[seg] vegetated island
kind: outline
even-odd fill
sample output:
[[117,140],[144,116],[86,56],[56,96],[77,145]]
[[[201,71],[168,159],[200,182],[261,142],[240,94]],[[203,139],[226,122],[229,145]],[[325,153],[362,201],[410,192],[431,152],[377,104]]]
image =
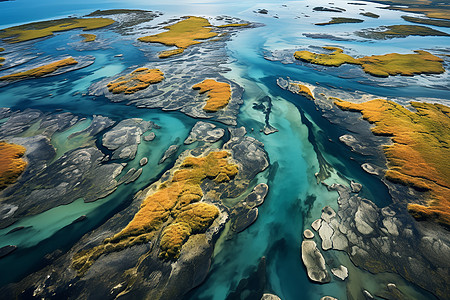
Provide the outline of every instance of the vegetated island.
[[360,13],[360,15],[361,15],[372,18],[379,18],[380,16],[374,13],[370,12],[363,12],[365,13]]
[[450,20],[450,9],[448,5],[445,1],[437,0],[416,1],[406,0],[367,0],[371,2],[386,4],[386,5],[391,5],[387,9],[404,11],[405,12],[422,13],[431,18],[446,19]]
[[219,210],[215,205],[203,202],[199,202],[203,196],[201,185],[204,180],[208,178],[217,184],[229,181],[238,173],[238,166],[228,161],[230,154],[226,151],[215,151],[203,157],[187,157],[182,163],[180,167],[173,175],[172,179],[160,185],[158,189],[144,199],[139,210],[127,226],[121,231],[110,238],[106,238],[102,244],[93,248],[79,252],[74,256],[72,265],[81,277],[101,255],[122,250],[128,247],[148,242],[169,219],[170,223],[163,231],[159,244],[160,250],[159,255],[160,259],[177,259],[183,245],[192,234],[205,232],[219,214]]
[[23,172],[27,166],[27,162],[22,158],[27,150],[23,146],[4,142],[0,140],[0,190],[2,190],[11,184],[15,183],[17,179]]
[[44,37],[52,36],[56,32],[66,31],[74,29],[81,29],[85,31],[102,28],[112,24],[116,21],[106,18],[66,18],[62,19],[38,22],[37,22],[11,27],[0,30],[0,39],[4,39],[7,43],[14,43],[27,41]]
[[333,19],[328,22],[321,23],[317,23],[314,25],[322,26],[335,24],[352,23],[361,23],[365,21],[363,20],[354,18],[338,17],[333,17],[331,18]]
[[442,27],[450,27],[450,21],[446,20],[436,19],[420,18],[408,16],[401,16],[404,20],[409,22],[422,24],[435,26]]
[[3,80],[7,80],[9,81],[41,77],[50,74],[54,72],[60,68],[76,64],[79,63],[73,57],[69,57],[46,65],[45,65],[25,71],[3,76],[4,77],[0,77],[0,81]]
[[96,40],[97,36],[94,34],[80,34],[80,36],[84,38],[83,42],[92,42]]
[[[198,40],[206,40],[218,35],[218,33],[213,31],[213,27],[207,19],[200,17],[190,16],[185,19],[178,22],[172,25],[163,28],[169,30],[155,35],[147,36],[138,38],[139,41],[153,43],[160,43],[169,46],[176,46],[177,49],[168,50],[160,52],[159,58],[166,58],[174,55],[183,53],[186,48],[193,45],[203,43]],[[217,26],[219,28],[248,26],[248,23],[244,23],[240,24],[228,24]]]
[[191,87],[194,89],[198,89],[201,94],[207,92],[208,99],[203,109],[204,111],[209,112],[216,112],[220,109],[228,105],[231,97],[231,89],[230,84],[223,82],[218,82],[212,79],[206,79],[201,82]]
[[355,32],[356,35],[364,38],[381,40],[380,39],[402,38],[410,36],[450,36],[450,35],[444,32],[433,29],[425,26],[415,25],[393,25],[389,26],[383,26],[376,28],[365,29],[360,31]]
[[387,77],[390,75],[395,75],[412,76],[416,74],[440,74],[446,72],[442,64],[443,60],[426,51],[416,49],[415,54],[401,54],[393,53],[382,55],[367,56],[360,58],[354,58],[350,55],[344,54],[342,49],[334,47],[322,47],[333,52],[329,54],[321,54],[308,51],[296,51],[293,56],[299,60],[315,64],[327,66],[340,66],[343,64],[353,64],[360,65],[366,73],[374,76],[383,77]]
[[426,205],[418,204],[408,204],[408,211],[417,219],[431,219],[449,228],[450,224],[450,162],[448,158],[450,154],[450,107],[443,105],[418,102],[411,102],[414,112],[392,101],[378,99],[359,104],[344,101],[337,99],[334,103],[343,110],[357,111],[362,113],[364,119],[376,125],[371,129],[374,134],[387,136],[391,137],[393,144],[384,146],[384,150],[388,163],[388,169],[385,175],[388,180],[410,186],[420,191],[426,191]]
[[147,88],[151,84],[161,82],[164,78],[164,73],[158,69],[150,69],[143,67],[135,70],[129,74],[120,77],[108,83],[107,86],[109,91],[115,94],[123,93],[126,94],[133,94],[138,91]]

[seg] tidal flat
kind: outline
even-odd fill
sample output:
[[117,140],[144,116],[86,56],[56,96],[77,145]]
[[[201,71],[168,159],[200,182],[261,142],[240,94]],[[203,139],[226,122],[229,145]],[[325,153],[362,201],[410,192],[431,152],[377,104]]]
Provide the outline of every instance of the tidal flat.
[[0,276],[0,299],[68,298],[93,299],[369,299],[448,299],[450,261],[448,161],[450,94],[448,31],[445,21],[447,10],[440,2],[379,1],[337,2],[288,1],[284,3],[248,1],[217,2],[99,1],[92,3],[1,1],[0,6],[0,163],[0,269],[9,271]]

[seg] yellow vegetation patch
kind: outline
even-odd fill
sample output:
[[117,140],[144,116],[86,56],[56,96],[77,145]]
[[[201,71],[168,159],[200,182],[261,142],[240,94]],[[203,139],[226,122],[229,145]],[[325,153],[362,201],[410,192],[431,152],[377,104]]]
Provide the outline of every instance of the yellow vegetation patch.
[[96,40],[97,36],[94,34],[80,34],[80,36],[84,38],[83,42],[91,42]]
[[143,42],[149,42],[160,43],[169,46],[175,46],[183,50],[183,51],[178,50],[178,51],[171,50],[162,52],[163,56],[160,55],[160,58],[164,58],[173,55],[181,53],[188,47],[202,42],[197,40],[205,40],[216,36],[219,34],[212,31],[212,26],[206,18],[189,16],[188,18],[169,26],[164,27],[164,29],[168,29],[168,31],[154,35],[137,38]]
[[347,54],[343,54],[343,50],[339,48],[333,47],[323,47],[324,49],[329,50],[334,52],[327,54],[321,54],[315,53],[308,51],[297,51],[294,53],[294,57],[299,60],[305,61],[310,63],[322,65],[327,66],[340,66],[345,63],[356,64],[361,64],[357,60]]
[[203,232],[207,229],[218,215],[218,210],[214,205],[203,203],[197,203],[204,197],[200,185],[207,178],[219,183],[228,181],[238,173],[237,166],[228,162],[229,153],[225,151],[210,152],[206,157],[187,157],[174,174],[172,179],[161,184],[157,190],[144,199],[139,210],[127,226],[113,237],[105,239],[102,244],[91,249],[79,252],[73,258],[73,268],[77,270],[80,276],[84,274],[97,258],[104,254],[118,251],[131,246],[149,241],[165,222],[171,221],[169,225],[164,229],[160,244],[160,258],[176,259],[180,253],[182,245],[186,242],[191,234]]
[[164,73],[157,69],[150,69],[142,67],[135,70],[131,73],[120,77],[113,81],[107,84],[109,91],[115,94],[123,93],[128,94],[132,94],[140,90],[147,88],[151,84],[161,82],[164,78]]
[[178,48],[176,49],[163,51],[159,53],[159,58],[167,58],[174,55],[183,53],[184,52],[184,48]]
[[392,137],[393,145],[388,145],[383,148],[388,161],[388,170],[385,175],[389,180],[411,186],[421,191],[425,191],[428,198],[428,205],[409,204],[408,209],[413,216],[419,219],[426,218],[432,219],[446,226],[450,226],[450,159],[450,108],[444,105],[415,102],[410,103],[417,112],[412,112],[404,107],[391,101],[377,99],[359,104],[344,101],[336,99],[335,104],[343,110],[361,111],[363,118],[376,125],[372,130],[375,135],[384,135]]
[[289,83],[293,86],[297,87],[298,89],[297,93],[302,95],[312,100],[316,99],[315,98],[309,87],[306,86],[298,83]]
[[17,179],[22,173],[24,171],[27,164],[22,158],[26,151],[26,149],[22,146],[8,143],[4,142],[0,142],[0,190],[4,189],[10,184],[15,183]]
[[415,54],[400,54],[394,53],[382,55],[367,56],[356,59],[348,55],[342,53],[344,50],[334,47],[322,47],[333,52],[329,54],[320,54],[307,51],[298,51],[294,53],[294,57],[299,60],[326,66],[339,66],[345,63],[361,65],[365,72],[374,76],[387,77],[390,75],[397,75],[412,76],[416,74],[438,74],[446,72],[442,65],[443,60],[439,57],[435,56],[428,52],[420,50],[415,51]]
[[394,8],[406,12],[423,13],[428,17],[431,18],[441,19],[445,19],[450,20],[450,9],[432,8]]
[[395,75],[412,76],[415,74],[438,74],[446,72],[442,65],[443,60],[440,58],[433,55],[428,52],[419,50],[414,54],[399,54],[395,53],[380,55],[368,56],[358,59],[362,63],[362,67],[365,72],[374,76],[387,77],[390,75]]
[[244,27],[249,25],[249,23],[235,23],[231,24],[227,24],[221,25],[215,26],[219,28],[234,27]]
[[205,79],[200,83],[196,84],[191,88],[195,89],[199,89],[200,94],[207,92],[208,99],[206,104],[203,108],[204,111],[209,112],[216,112],[220,109],[228,105],[231,98],[231,88],[229,84],[222,82],[218,82],[212,79]]
[[9,43],[13,43],[26,41],[44,37],[51,36],[56,32],[66,31],[74,29],[92,30],[108,26],[114,23],[114,20],[106,18],[85,18],[81,19],[77,18],[66,18],[63,19],[39,22],[16,26],[0,30],[0,38]]
[[26,71],[0,77],[0,80],[16,80],[30,78],[40,77],[51,73],[57,70],[57,69],[78,63],[74,58],[71,57],[58,61],[45,65]]

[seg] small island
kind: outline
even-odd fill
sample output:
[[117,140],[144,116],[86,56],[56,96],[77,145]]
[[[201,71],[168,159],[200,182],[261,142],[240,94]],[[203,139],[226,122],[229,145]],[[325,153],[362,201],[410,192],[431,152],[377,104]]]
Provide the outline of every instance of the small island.
[[364,71],[372,76],[383,77],[387,77],[391,75],[395,75],[412,76],[418,74],[440,74],[446,72],[442,64],[443,60],[426,51],[416,49],[415,54],[401,54],[393,53],[382,55],[367,56],[360,58],[354,58],[350,55],[344,54],[342,49],[334,47],[322,47],[325,49],[333,52],[329,54],[321,54],[308,51],[296,51],[293,56],[298,60],[320,65],[337,67],[343,64],[352,64],[361,65]]
[[80,36],[84,38],[83,42],[92,42],[96,40],[97,36],[94,34],[80,34]]
[[45,65],[25,71],[12,74],[0,77],[0,81],[5,80],[9,81],[41,77],[50,74],[61,68],[79,63],[73,57],[70,57]]
[[129,74],[120,77],[108,83],[107,86],[109,91],[115,94],[118,94],[122,93],[127,94],[133,94],[138,91],[147,88],[151,84],[161,82],[164,78],[164,73],[157,69],[150,69],[143,67],[135,70]]
[[333,19],[328,22],[321,23],[317,23],[314,25],[322,26],[335,24],[354,23],[361,23],[365,21],[363,20],[354,18],[338,17],[333,17],[331,18]]
[[208,99],[207,102],[203,108],[204,111],[209,112],[216,112],[220,109],[228,105],[231,97],[231,88],[229,84],[222,82],[218,82],[212,79],[205,79],[205,80],[197,84],[192,87],[194,89],[198,89],[201,94],[207,92]]
[[371,39],[379,40],[397,38],[404,38],[410,36],[450,36],[450,35],[444,32],[433,29],[425,26],[413,25],[392,25],[390,26],[383,26],[376,28],[365,29],[360,31],[355,32],[356,35],[364,38]]
[[401,16],[404,20],[409,22],[421,24],[436,26],[441,27],[445,27],[449,28],[450,26],[450,21],[448,20],[437,19],[421,18],[414,17],[408,16]]

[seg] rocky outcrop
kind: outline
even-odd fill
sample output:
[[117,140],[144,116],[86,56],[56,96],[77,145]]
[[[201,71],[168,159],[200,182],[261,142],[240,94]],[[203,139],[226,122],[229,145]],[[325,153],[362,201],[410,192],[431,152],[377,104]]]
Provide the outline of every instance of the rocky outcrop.
[[147,121],[137,118],[127,119],[120,122],[103,135],[102,144],[109,150],[113,151],[112,159],[121,159],[130,160],[134,159],[137,151],[138,146],[141,141],[141,137],[147,130],[151,128],[151,122]]
[[169,158],[176,154],[179,148],[179,145],[171,145],[165,152],[164,154],[158,163],[159,164],[161,164]]
[[221,128],[217,128],[217,126],[211,123],[204,122],[202,121],[198,121],[191,130],[189,135],[184,142],[184,144],[188,145],[193,143],[199,141],[210,143],[214,143],[223,137],[225,130]]
[[345,266],[341,265],[339,267],[331,269],[331,273],[341,280],[345,280],[348,276],[348,270]]
[[323,256],[317,247],[315,242],[311,240],[306,240],[302,242],[301,250],[301,254],[303,263],[306,267],[308,276],[312,281],[320,283],[326,283],[330,281],[330,277],[325,264],[325,260]]

